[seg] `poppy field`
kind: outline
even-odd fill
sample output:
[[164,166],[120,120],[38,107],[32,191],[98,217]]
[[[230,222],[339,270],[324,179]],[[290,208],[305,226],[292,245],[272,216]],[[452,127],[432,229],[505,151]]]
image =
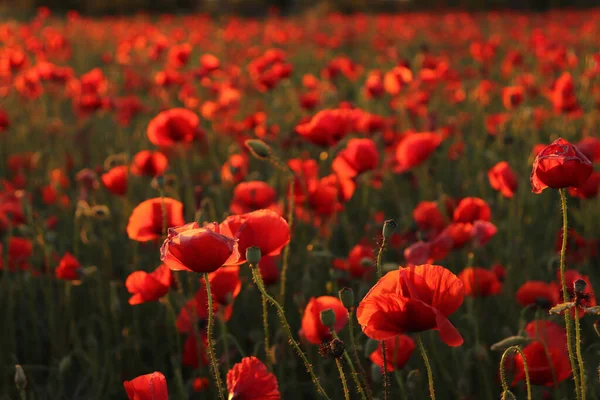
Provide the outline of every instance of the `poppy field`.
[[286,399],[452,399],[600,399],[600,309],[593,290],[600,286],[600,10],[556,11],[540,14],[505,12],[484,13],[326,14],[316,11],[285,17],[274,11],[261,19],[193,14],[89,18],[72,12],[60,16],[43,7],[29,20],[0,19],[0,391],[0,399],[263,400]]

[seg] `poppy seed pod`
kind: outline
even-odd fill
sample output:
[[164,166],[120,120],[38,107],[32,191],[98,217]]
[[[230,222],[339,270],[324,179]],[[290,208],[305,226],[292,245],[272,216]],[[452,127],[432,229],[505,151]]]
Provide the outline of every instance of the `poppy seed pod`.
[[382,232],[383,236],[385,239],[389,239],[394,232],[397,226],[397,224],[393,219],[389,219],[384,222],[384,224]]
[[272,151],[269,145],[261,140],[255,139],[250,139],[245,141],[245,145],[251,152],[254,156],[260,159],[268,159],[271,155]]
[[255,246],[251,246],[246,249],[246,260],[247,260],[249,264],[256,265],[260,262],[261,257],[262,257],[260,248]]
[[344,306],[348,309],[350,309],[354,307],[354,302],[355,300],[353,291],[351,288],[345,287],[340,290],[338,294],[339,298]]
[[336,320],[336,317],[335,312],[331,309],[327,309],[320,312],[320,319],[324,326],[331,327],[335,324]]
[[343,341],[339,339],[335,338],[329,343],[331,355],[335,358],[338,359],[342,357],[345,351],[345,347]]
[[576,295],[580,295],[583,294],[587,286],[587,283],[582,279],[577,279],[574,283],[574,292]]
[[27,379],[24,371],[21,365],[17,364],[15,367],[15,384],[18,390],[23,390],[26,388],[27,384]]

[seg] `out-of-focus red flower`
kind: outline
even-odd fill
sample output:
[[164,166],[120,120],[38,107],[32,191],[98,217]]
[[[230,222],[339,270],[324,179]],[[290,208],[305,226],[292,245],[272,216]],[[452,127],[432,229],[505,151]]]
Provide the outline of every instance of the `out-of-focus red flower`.
[[255,357],[244,357],[241,362],[234,365],[232,369],[228,371],[226,380],[228,393],[230,399],[249,400],[278,400],[281,398],[276,377],[273,373],[269,372],[266,367],[260,360]]
[[513,109],[519,106],[523,102],[524,98],[524,88],[521,86],[514,86],[510,87],[507,87],[502,90],[502,99],[504,107],[509,110]]
[[244,180],[248,172],[249,160],[247,155],[243,154],[235,154],[230,156],[221,169],[221,177],[222,181],[230,183],[238,183]]
[[[127,230],[128,237],[133,240],[144,242],[160,238],[163,232],[163,225],[166,221],[166,228],[184,225],[185,223],[183,216],[183,204],[175,199],[166,198],[155,198],[147,200],[139,204],[133,211],[129,219]],[[166,213],[166,219],[163,214],[163,205]]]
[[[189,224],[174,228],[170,228],[168,235],[161,248],[161,259],[170,269],[175,270],[191,271],[199,273],[206,273],[213,272],[225,265],[234,265],[239,263],[239,256],[236,239],[219,233],[219,226],[215,224],[209,224],[201,228],[194,222]],[[202,254],[201,258],[197,254]]]
[[155,373],[140,376],[130,381],[125,381],[123,385],[130,400],[168,400],[168,392],[166,379],[162,373],[158,372],[153,372]]
[[580,112],[581,109],[579,104],[575,95],[575,85],[572,77],[569,72],[564,72],[553,84],[549,96],[554,108],[555,112],[571,114]]
[[173,275],[171,271],[166,265],[162,264],[152,272],[148,273],[144,271],[135,271],[128,276],[125,282],[125,285],[129,293],[133,295],[129,300],[129,304],[134,305],[146,302],[159,300],[162,297],[167,294],[174,281]]
[[335,173],[344,177],[352,178],[364,172],[377,168],[379,161],[379,152],[374,142],[370,139],[350,139],[345,147],[335,158],[332,164],[332,168]]
[[[598,254],[597,242],[591,239],[586,239],[573,229],[569,228],[567,231],[567,242],[566,255],[568,264],[578,264]],[[560,253],[562,246],[563,232],[562,228],[556,233],[555,246],[555,250],[557,254]]]
[[105,173],[101,176],[101,180],[104,185],[112,194],[120,196],[124,196],[127,192],[128,174],[128,167],[123,165],[114,167]]
[[584,199],[591,199],[597,197],[600,190],[600,172],[593,172],[584,183],[577,187],[569,187],[569,193],[573,196],[578,197]]
[[334,260],[333,264],[335,268],[347,271],[353,277],[359,279],[369,275],[373,272],[375,263],[375,255],[372,247],[364,244],[358,244],[349,251],[347,260],[339,259]]
[[377,98],[381,96],[385,93],[384,80],[382,72],[378,70],[373,70],[375,71],[370,71],[365,82],[364,89],[367,97],[372,98]]
[[[414,350],[415,350],[416,346],[412,338],[407,335],[402,334],[396,336],[392,339],[385,340],[386,348],[386,371],[391,372],[397,369],[402,369],[407,363],[411,357]],[[384,366],[382,345],[380,342],[377,348],[369,357],[372,362],[383,369]]]
[[[207,355],[208,340],[206,336],[205,330],[201,330],[196,336],[193,331],[188,334],[182,350],[182,365],[197,369],[202,365],[205,366],[209,364],[208,353]],[[198,348],[200,344],[200,349]]]
[[58,266],[55,270],[55,274],[58,279],[67,280],[78,280],[80,276],[80,272],[81,266],[77,259],[72,255],[70,253],[66,252],[61,259]]
[[150,142],[157,146],[167,148],[177,144],[188,144],[192,142],[201,135],[201,131],[199,127],[199,117],[193,112],[183,108],[173,108],[160,113],[153,119],[150,122],[147,129],[147,135]]
[[494,272],[480,267],[468,267],[459,273],[458,277],[463,283],[465,290],[465,295],[476,297],[485,297],[498,294],[502,289],[502,284]]
[[537,305],[542,308],[549,308],[559,303],[559,287],[555,282],[549,283],[538,281],[526,281],[517,291],[516,296],[517,300],[521,306]]
[[594,163],[600,162],[600,139],[595,137],[588,137],[584,138],[576,144],[577,148],[591,161]]
[[[259,210],[246,214],[230,216],[220,224],[220,232],[232,238],[238,238],[238,243],[241,263],[246,262],[246,249],[253,246],[260,248],[262,257],[279,255],[281,251],[290,241],[290,228],[286,220],[273,211],[267,210]],[[265,232],[270,232],[266,236]]]
[[502,195],[508,198],[512,198],[517,190],[518,184],[517,178],[507,162],[502,160],[489,170],[488,171],[488,179],[492,188],[502,193]]
[[188,62],[192,49],[191,45],[188,43],[185,43],[177,45],[171,47],[167,56],[169,65],[174,68],[181,68],[185,66]]
[[478,220],[489,221],[491,218],[491,210],[488,204],[482,199],[474,197],[466,197],[460,201],[453,214],[453,221],[459,223],[472,223]]
[[163,175],[168,166],[168,159],[164,154],[158,151],[142,150],[134,156],[131,166],[131,171],[134,175],[155,177],[156,176]]
[[[240,293],[242,285],[239,275],[240,267],[237,265],[233,265],[229,266],[225,266],[209,274],[209,280],[214,301],[216,301],[218,307],[223,307],[223,315],[226,321],[230,319],[233,309],[233,303],[235,299]],[[200,279],[204,288],[205,285],[204,277]],[[200,290],[204,291],[202,287]]]
[[6,131],[10,126],[10,121],[7,112],[2,109],[0,109],[0,133]]
[[280,273],[276,261],[276,257],[266,256],[268,257],[262,257],[259,266],[260,273],[263,280],[263,283],[267,286],[276,284],[279,280]]
[[260,181],[240,182],[234,190],[232,202],[230,206],[230,210],[232,214],[242,214],[247,213],[261,209],[269,209],[275,211],[282,211],[275,203],[277,196],[275,189],[265,182]]
[[530,179],[533,193],[539,194],[547,187],[557,189],[569,187],[579,187],[586,181],[593,171],[593,165],[578,148],[562,138],[559,138],[545,148],[536,156],[533,167]]
[[295,129],[298,134],[308,141],[317,145],[324,146],[332,146],[336,144],[349,133],[357,130],[356,125],[362,113],[361,110],[345,108],[329,109],[323,110],[314,115],[308,122],[298,124]]
[[391,70],[385,73],[384,80],[383,84],[386,92],[393,96],[398,95],[402,89],[404,87],[413,80],[413,74],[411,70],[404,66],[399,65],[395,67]]
[[447,224],[444,216],[438,207],[437,203],[432,201],[422,201],[417,205],[413,211],[413,218],[418,225],[419,229],[432,235],[431,237],[435,237],[438,233],[442,231]]
[[504,113],[500,113],[496,114],[488,115],[485,120],[485,124],[486,130],[490,136],[495,136],[499,132],[501,128],[509,119],[511,115]]
[[32,256],[33,248],[33,244],[28,239],[12,236],[11,235],[8,245],[8,250],[4,249],[0,243],[0,269],[4,268],[3,261],[3,252],[7,250],[7,257],[8,267],[11,271],[24,270],[29,267],[28,260]]
[[396,157],[397,167],[395,168],[395,172],[403,172],[419,165],[428,159],[441,143],[443,138],[440,134],[429,132],[423,132],[419,133],[411,133],[407,135],[401,140],[396,149]]
[[387,273],[384,277],[380,279],[362,300],[357,310],[357,318],[365,334],[369,337],[376,340],[386,340],[405,333],[426,331],[431,329],[438,330],[442,340],[450,346],[460,346],[463,342],[461,335],[451,323],[447,317],[457,310],[464,301],[464,289],[461,280],[448,270],[440,266],[426,264],[417,266],[411,266]]
[[209,388],[210,384],[210,382],[208,378],[200,377],[196,378],[195,378],[192,385],[194,392],[200,392],[204,391]]
[[311,298],[305,309],[302,320],[302,333],[307,340],[313,344],[319,344],[332,340],[333,338],[329,327],[325,326],[321,321],[320,315],[322,311],[329,309],[334,311],[336,319],[333,329],[338,332],[345,326],[348,321],[348,312],[342,303],[338,298],[331,296],[323,296],[315,298]]

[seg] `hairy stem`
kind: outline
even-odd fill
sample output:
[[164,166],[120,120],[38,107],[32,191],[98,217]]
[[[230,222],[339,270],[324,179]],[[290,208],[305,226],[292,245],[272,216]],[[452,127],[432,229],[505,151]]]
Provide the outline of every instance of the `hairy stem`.
[[435,396],[434,383],[432,372],[428,356],[427,355],[426,350],[424,346],[420,335],[416,336],[418,346],[425,365],[427,371],[429,390],[431,400],[435,400]]
[[508,381],[507,383],[505,368],[506,358],[512,351],[516,352],[520,354],[523,362],[523,366],[525,375],[527,392],[527,400],[531,400],[532,398],[531,386],[528,365],[524,354],[520,347],[516,346],[512,346],[507,348],[502,355],[500,363],[500,375],[503,392],[509,391]]
[[204,273],[204,278],[207,292],[208,302],[208,315],[207,332],[208,350],[209,356],[211,363],[211,367],[215,380],[218,390],[220,399],[225,400],[225,396],[218,365],[218,361],[216,357],[213,345],[212,333],[214,321],[213,314],[213,302],[209,279],[208,273]]

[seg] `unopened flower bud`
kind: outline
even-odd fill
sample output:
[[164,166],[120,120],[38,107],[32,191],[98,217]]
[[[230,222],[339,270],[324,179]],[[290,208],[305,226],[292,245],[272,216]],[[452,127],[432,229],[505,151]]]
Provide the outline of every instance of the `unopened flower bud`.
[[336,317],[335,313],[333,309],[327,309],[322,311],[321,310],[320,316],[321,322],[326,326],[332,328],[334,325],[336,321]]
[[245,145],[251,152],[254,156],[260,159],[268,159],[272,152],[271,147],[261,140],[255,139],[250,139],[245,141]]
[[256,265],[260,262],[261,256],[261,252],[260,248],[255,246],[251,246],[246,249],[246,260],[247,260],[249,264]]
[[396,222],[392,219],[389,219],[384,222],[382,233],[385,239],[389,239],[394,232],[397,226]]
[[24,371],[21,365],[17,364],[15,367],[15,384],[18,390],[23,390],[26,388],[27,384],[27,379]]
[[343,305],[348,309],[350,309],[354,307],[354,293],[352,289],[346,287],[341,289],[338,293],[339,298]]

